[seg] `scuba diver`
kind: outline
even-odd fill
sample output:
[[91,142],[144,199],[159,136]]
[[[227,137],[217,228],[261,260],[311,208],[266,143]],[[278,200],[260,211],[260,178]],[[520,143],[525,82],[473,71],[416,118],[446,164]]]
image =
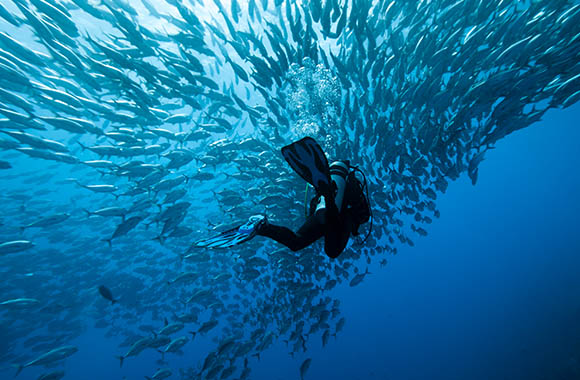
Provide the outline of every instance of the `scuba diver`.
[[[267,237],[284,245],[293,251],[298,251],[310,245],[324,236],[324,247],[326,255],[332,258],[338,257],[346,246],[351,235],[359,236],[358,227],[370,220],[371,212],[368,200],[368,190],[364,173],[357,168],[350,165],[349,161],[337,161],[329,165],[325,153],[312,137],[306,137],[282,148],[282,154],[291,167],[305,180],[316,189],[316,196],[311,200],[309,215],[303,225],[295,232],[288,228],[269,223],[266,215],[253,215],[245,224],[224,232],[218,236],[198,241],[193,245],[198,247],[221,248],[229,247],[246,241],[257,235]],[[356,176],[357,172],[363,174],[364,186]]]

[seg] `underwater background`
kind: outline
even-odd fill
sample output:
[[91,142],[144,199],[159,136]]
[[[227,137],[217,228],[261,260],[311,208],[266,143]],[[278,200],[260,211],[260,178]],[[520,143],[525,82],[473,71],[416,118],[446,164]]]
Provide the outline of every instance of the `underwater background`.
[[[0,3],[0,269],[0,378],[37,379],[331,379],[580,379],[580,296],[578,215],[580,131],[580,7],[576,1],[315,1],[7,0]],[[229,249],[201,249],[193,244],[263,212],[277,223],[296,229],[304,221],[305,205],[314,194],[281,158],[280,147],[305,136],[315,137],[331,159],[348,158],[365,173],[373,217],[337,260],[326,257],[321,242],[295,253],[261,237]]]

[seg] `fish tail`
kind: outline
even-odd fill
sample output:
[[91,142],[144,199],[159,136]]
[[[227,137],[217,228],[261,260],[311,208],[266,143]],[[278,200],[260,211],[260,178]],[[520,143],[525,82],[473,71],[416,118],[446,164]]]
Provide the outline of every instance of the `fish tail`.
[[14,377],[17,377],[21,372],[24,368],[24,365],[17,365],[17,371]]
[[118,302],[118,300],[112,299],[111,301],[112,305],[113,305]]
[[112,238],[108,239],[101,239],[101,241],[103,241],[107,242],[110,248],[112,248]]
[[76,178],[66,178],[65,181],[74,183],[82,187],[82,183],[81,185]]
[[197,333],[195,331],[191,331],[188,333],[192,334],[192,341],[194,339]]
[[83,208],[83,210],[87,215],[87,217],[89,217],[93,215],[89,210]]
[[76,141],[79,146],[80,146],[82,151],[83,151],[89,148],[86,147],[88,146],[83,145],[80,141]]

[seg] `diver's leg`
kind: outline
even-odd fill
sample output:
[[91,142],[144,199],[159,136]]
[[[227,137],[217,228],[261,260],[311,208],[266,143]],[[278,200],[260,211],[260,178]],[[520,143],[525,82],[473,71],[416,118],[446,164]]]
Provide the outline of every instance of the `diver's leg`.
[[319,215],[314,214],[307,218],[307,219],[303,225],[299,229],[296,234],[300,241],[301,248],[307,247],[319,239],[324,235],[324,227],[323,220]]
[[294,251],[300,250],[308,246],[323,236],[323,230],[322,225],[319,220],[315,215],[311,215],[305,222],[296,233],[295,233],[287,227],[279,226],[268,223],[260,227],[256,234],[270,238],[284,245]]
[[266,223],[265,225],[261,226],[259,230],[257,231],[257,235],[264,236],[274,240],[284,245],[294,251],[298,249],[298,239],[295,233],[287,227],[279,226],[270,223]]

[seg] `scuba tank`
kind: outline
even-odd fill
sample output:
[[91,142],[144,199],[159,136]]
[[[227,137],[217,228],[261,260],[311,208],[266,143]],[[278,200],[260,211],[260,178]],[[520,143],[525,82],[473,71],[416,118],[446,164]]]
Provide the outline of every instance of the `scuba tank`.
[[[349,161],[334,161],[329,167],[331,179],[336,185],[335,202],[339,212],[341,211],[346,185],[346,179],[348,175],[349,171]],[[316,207],[315,212],[316,213],[326,208],[325,201],[324,197],[321,196]]]
[[[350,161],[338,161],[330,165],[331,180],[335,183],[336,187],[335,202],[340,213],[345,195],[351,198],[348,203],[354,202],[354,209],[356,210],[354,215],[354,226],[353,235],[358,237],[358,229],[360,225],[370,221],[370,226],[364,239],[358,243],[363,243],[367,240],[371,233],[373,228],[373,214],[370,206],[367,180],[366,176],[361,169],[355,166],[350,166]],[[324,197],[319,194],[310,201],[310,214],[307,209],[308,189],[309,185],[307,183],[305,194],[305,218],[321,210],[325,209],[325,202]],[[350,183],[349,175],[353,175],[356,196],[346,194],[347,178]],[[356,172],[360,173],[364,180],[364,184],[354,176]],[[353,189],[348,191],[352,193]]]

